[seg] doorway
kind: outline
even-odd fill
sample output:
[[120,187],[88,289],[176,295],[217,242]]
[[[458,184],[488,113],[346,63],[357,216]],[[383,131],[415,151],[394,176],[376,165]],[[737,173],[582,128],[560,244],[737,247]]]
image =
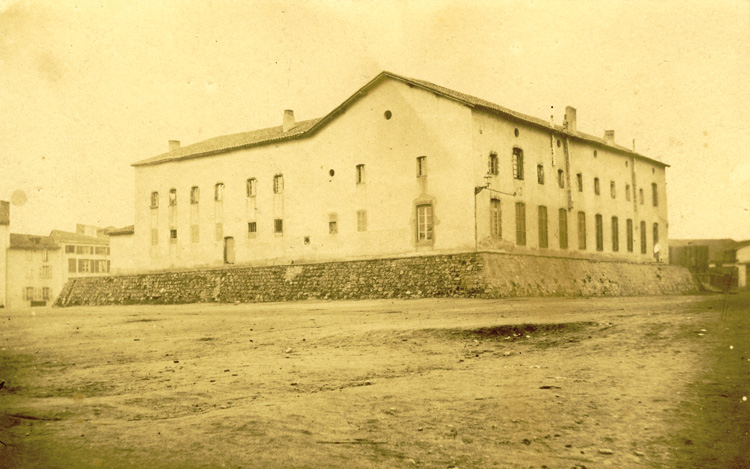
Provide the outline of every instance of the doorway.
[[235,262],[234,237],[224,237],[224,264],[234,264]]

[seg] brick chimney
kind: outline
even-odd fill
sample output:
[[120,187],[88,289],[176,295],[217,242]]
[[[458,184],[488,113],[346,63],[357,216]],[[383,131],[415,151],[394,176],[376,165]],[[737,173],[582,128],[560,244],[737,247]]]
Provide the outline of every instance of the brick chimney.
[[180,148],[180,141],[176,140],[170,140],[168,141],[169,151],[173,151]]
[[295,127],[295,119],[293,110],[285,110],[283,118],[283,132],[287,132],[291,130],[291,129]]
[[568,105],[565,110],[564,127],[565,125],[566,129],[572,132],[577,132],[577,120],[576,109]]
[[605,142],[608,144],[612,145],[614,144],[615,136],[615,131],[613,130],[605,130],[604,137]]

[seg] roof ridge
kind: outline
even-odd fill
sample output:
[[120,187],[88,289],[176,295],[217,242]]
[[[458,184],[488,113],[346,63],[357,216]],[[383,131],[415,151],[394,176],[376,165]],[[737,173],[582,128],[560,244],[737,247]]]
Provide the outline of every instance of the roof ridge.
[[[133,163],[135,167],[201,157],[243,148],[302,137],[314,134],[350,104],[360,98],[365,90],[372,86],[385,76],[400,81],[408,85],[421,87],[472,107],[476,107],[502,114],[521,121],[552,130],[567,136],[591,142],[616,151],[623,152],[659,165],[668,166],[667,164],[601,138],[579,131],[573,131],[540,118],[515,111],[495,103],[424,80],[411,78],[388,71],[382,71],[348,98],[323,117],[298,122],[293,128],[284,133],[281,125],[210,138]],[[226,144],[213,147],[209,143],[228,139]],[[255,140],[243,137],[260,136]]]

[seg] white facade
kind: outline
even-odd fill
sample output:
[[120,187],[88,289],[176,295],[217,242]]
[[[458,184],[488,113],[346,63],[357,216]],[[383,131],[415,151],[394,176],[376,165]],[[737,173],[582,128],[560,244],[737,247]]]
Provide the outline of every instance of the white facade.
[[[323,119],[295,127],[287,113],[284,128],[267,129],[270,137],[235,146],[236,136],[228,136],[223,147],[221,138],[178,149],[174,144],[168,153],[135,164],[135,223],[132,254],[112,256],[134,260],[122,271],[204,267],[228,263],[269,264],[489,250],[550,256],[608,258],[639,262],[653,262],[656,243],[666,252],[667,229],[665,165],[606,141],[576,132],[574,110],[569,110],[570,122],[566,128],[556,127],[449,90],[384,72]],[[585,247],[578,248],[578,212],[582,212],[586,227]],[[523,155],[523,180],[513,167],[514,155]],[[519,201],[525,205],[525,230],[516,206]],[[597,246],[596,215],[601,215],[601,243]],[[641,221],[646,226],[645,253],[641,250]],[[632,221],[632,252],[628,247],[628,220]],[[544,167],[544,185],[537,180],[537,165]],[[560,222],[561,208],[567,219],[567,234]],[[600,194],[593,193],[594,177],[599,179]],[[577,173],[582,173],[582,192],[577,188]],[[222,184],[220,200],[216,200],[216,184]],[[617,237],[613,236],[613,217],[617,217]],[[655,206],[652,199],[652,183],[658,196]],[[562,171],[562,188],[558,182],[558,171]],[[559,240],[567,235],[567,246]]]

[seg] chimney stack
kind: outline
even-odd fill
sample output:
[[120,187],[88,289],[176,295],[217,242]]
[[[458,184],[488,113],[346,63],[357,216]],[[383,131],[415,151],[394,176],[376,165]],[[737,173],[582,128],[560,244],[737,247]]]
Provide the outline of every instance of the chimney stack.
[[0,225],[10,225],[10,201],[0,201]]
[[180,148],[180,141],[176,140],[169,140],[168,143],[169,151],[172,151]]
[[285,110],[283,118],[283,132],[287,132],[291,130],[291,129],[295,127],[295,123],[294,112],[293,110]]
[[614,144],[615,136],[615,131],[613,130],[605,130],[604,139],[605,140],[607,144],[613,145]]
[[570,106],[566,106],[565,113],[565,121],[566,125],[565,126],[568,131],[575,132],[577,131],[577,120],[576,109]]

